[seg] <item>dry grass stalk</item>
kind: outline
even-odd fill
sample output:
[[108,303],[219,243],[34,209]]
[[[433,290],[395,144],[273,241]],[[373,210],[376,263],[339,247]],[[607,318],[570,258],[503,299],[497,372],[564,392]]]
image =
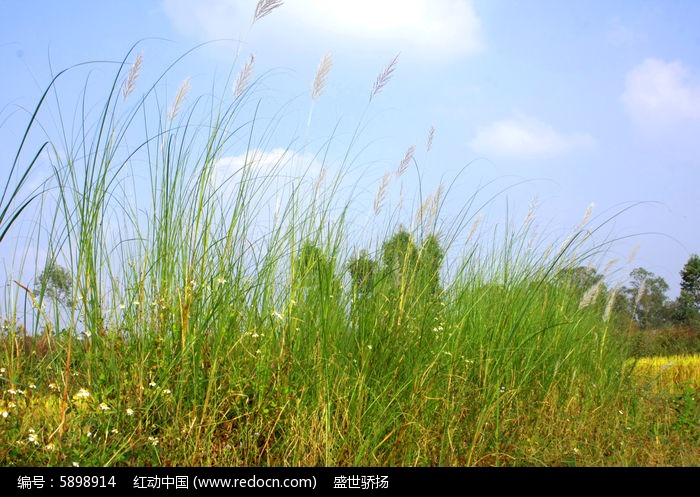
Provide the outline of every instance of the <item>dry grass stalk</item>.
[[637,307],[646,291],[647,279],[645,278],[640,285],[635,299],[635,307]]
[[254,54],[251,53],[250,58],[241,71],[238,76],[234,88],[234,100],[238,98],[245,92],[249,85],[252,77],[255,58]]
[[481,213],[473,223],[471,227],[470,231],[465,241],[465,243],[469,242],[478,228],[483,219],[483,213]]
[[627,262],[628,265],[632,263],[632,262],[635,258],[640,248],[640,244],[636,244],[629,256]]
[[538,198],[536,195],[531,201],[528,211],[525,218],[523,222],[523,227],[527,228],[531,223],[534,218],[536,211],[538,202]]
[[321,189],[327,173],[327,169],[325,165],[320,169],[319,175],[314,185],[314,199],[318,199]]
[[605,274],[607,274],[612,267],[613,266],[618,262],[619,262],[619,259],[617,258],[613,258],[615,259],[610,260],[606,265],[603,272]]
[[396,55],[394,59],[389,63],[381,74],[377,78],[373,86],[372,92],[370,95],[370,101],[384,88],[390,79],[396,67],[398,60],[398,55]]
[[256,9],[254,14],[253,23],[258,21],[269,14],[277,8],[281,6],[284,3],[280,0],[259,0],[257,4]]
[[542,260],[548,260],[551,254],[554,249],[554,246],[552,245],[548,245],[543,254]]
[[440,202],[444,192],[444,185],[440,184],[436,190],[428,197],[429,205],[429,211],[428,224],[431,224],[437,217],[439,209]]
[[580,302],[579,309],[582,309],[592,304],[596,299],[600,291],[602,286],[602,282],[597,282],[589,288],[583,296]]
[[436,218],[440,204],[440,200],[445,189],[444,185],[440,184],[435,191],[428,195],[415,218],[416,224],[421,224],[425,218],[428,224],[432,223]]
[[136,81],[139,75],[143,60],[142,54],[139,54],[136,58],[129,71],[128,77],[125,81],[122,91],[124,101],[133,91],[135,89]]
[[332,54],[329,52],[324,55],[321,61],[316,72],[312,88],[312,99],[315,100],[321,95],[325,87],[328,75],[332,65]]
[[595,204],[591,203],[588,207],[580,224],[581,228],[582,227],[587,223],[590,218],[592,213],[595,206]]
[[169,121],[173,121],[178,114],[182,103],[186,97],[190,89],[190,79],[188,78],[183,81],[183,82],[174,100],[169,113],[168,117]]
[[426,144],[426,151],[430,151],[432,147],[434,137],[435,133],[435,127],[436,126],[432,125],[428,133]]
[[562,244],[559,249],[560,254],[570,246],[573,241],[581,235],[583,235],[581,241],[585,241],[591,236],[591,232],[588,230],[582,230],[587,223],[590,218],[595,205],[594,203],[590,203],[588,207],[581,222],[580,222]]
[[614,304],[618,290],[616,286],[610,293],[607,301],[606,306],[603,317],[603,321],[606,322],[608,321],[612,313],[613,307],[614,309]]
[[390,172],[384,175],[381,182],[374,200],[374,210],[376,216],[381,212],[387,188],[390,182],[392,177],[392,173]]
[[407,169],[408,165],[414,154],[415,146],[411,145],[408,149],[404,157],[401,161],[398,168],[396,173],[399,178]]
[[415,222],[420,225],[422,223],[426,213],[428,211],[431,200],[431,196],[430,194],[422,204],[420,208],[415,217]]

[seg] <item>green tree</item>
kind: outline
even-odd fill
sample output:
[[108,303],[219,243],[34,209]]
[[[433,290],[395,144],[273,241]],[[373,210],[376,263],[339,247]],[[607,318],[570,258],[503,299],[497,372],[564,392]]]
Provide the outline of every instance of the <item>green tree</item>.
[[581,296],[595,285],[602,282],[604,276],[598,273],[595,268],[579,266],[577,267],[563,269],[558,275],[558,280],[567,285],[571,285]]
[[700,256],[693,254],[686,263],[683,269],[680,273],[682,279],[681,284],[681,291],[687,293],[691,298],[694,304],[698,308],[700,308]]
[[360,335],[370,333],[375,324],[377,306],[379,305],[379,301],[376,297],[375,291],[378,274],[379,265],[369,254],[366,250],[361,250],[359,254],[350,258],[346,266],[351,278],[352,286],[352,292],[351,319],[354,327]]
[[359,255],[351,258],[347,264],[347,268],[351,276],[354,294],[358,295],[364,295],[371,291],[374,285],[374,278],[377,271],[377,263],[371,258],[366,250],[362,250]]
[[417,324],[422,329],[430,329],[441,322],[440,296],[443,290],[440,284],[440,272],[445,254],[436,236],[431,234],[424,239],[419,247],[415,242],[413,236],[402,226],[389,240],[385,241],[382,247],[382,265],[379,278],[382,286],[382,298],[392,306],[393,322],[398,326],[409,323]]
[[419,247],[411,234],[404,227],[400,227],[398,231],[382,244],[381,252],[377,260],[371,258],[365,249],[358,255],[350,259],[346,266],[353,285],[353,303],[352,308],[353,322],[359,329],[368,331],[379,324],[375,321],[378,316],[383,316],[381,326],[390,326],[396,329],[403,328],[408,325],[426,330],[442,325],[442,315],[440,273],[444,257],[444,251],[435,235],[427,235]]
[[383,243],[382,248],[382,269],[384,278],[387,279],[393,288],[398,289],[407,284],[411,274],[411,270],[416,267],[416,261],[418,254],[418,249],[410,234],[405,228],[401,227],[391,238]]
[[681,279],[681,289],[680,294],[676,302],[676,308],[675,317],[678,322],[695,327],[700,324],[700,256],[693,254],[686,263],[680,273]]
[[72,281],[72,277],[69,271],[54,261],[49,261],[46,265],[43,271],[37,277],[35,281],[35,293],[40,296],[40,299],[47,297],[56,303],[60,303],[67,306],[71,305]]
[[440,284],[440,272],[444,258],[444,251],[440,245],[436,236],[431,234],[426,238],[422,244],[419,256],[419,262],[417,270],[419,271],[419,279],[423,284],[425,291],[425,297],[432,303],[439,299],[442,292],[442,288]]
[[301,248],[294,262],[295,272],[295,280],[294,285],[297,314],[295,318],[309,330],[318,331],[337,328],[344,314],[341,307],[342,295],[342,284],[336,273],[336,264],[334,256],[315,244],[307,241]]
[[631,287],[623,289],[621,293],[627,298],[621,300],[629,307],[625,310],[636,322],[640,329],[658,328],[669,323],[671,316],[671,310],[666,293],[669,287],[664,279],[639,266],[630,273]]

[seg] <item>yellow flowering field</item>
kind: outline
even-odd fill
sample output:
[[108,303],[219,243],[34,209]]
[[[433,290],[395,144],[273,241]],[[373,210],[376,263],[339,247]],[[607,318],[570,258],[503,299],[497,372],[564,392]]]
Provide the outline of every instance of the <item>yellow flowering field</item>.
[[634,382],[640,385],[650,385],[657,389],[674,391],[688,384],[695,388],[700,388],[700,354],[684,355],[644,357],[627,363],[629,367],[633,367],[632,376]]

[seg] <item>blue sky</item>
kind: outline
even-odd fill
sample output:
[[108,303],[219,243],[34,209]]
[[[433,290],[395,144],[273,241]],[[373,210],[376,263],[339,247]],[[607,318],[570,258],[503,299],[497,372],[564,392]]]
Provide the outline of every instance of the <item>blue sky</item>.
[[[261,83],[270,107],[286,105],[291,118],[281,122],[279,143],[269,143],[268,154],[300,131],[321,142],[339,120],[341,136],[348,136],[359,119],[367,122],[361,141],[367,191],[373,193],[385,172],[395,169],[408,148],[414,144],[424,190],[429,191],[470,164],[451,192],[447,208],[455,208],[480,185],[512,186],[489,207],[488,218],[492,224],[502,223],[505,205],[515,220],[524,218],[533,201],[537,204],[536,217],[542,231],[563,236],[578,223],[592,202],[599,221],[637,202],[641,204],[614,219],[612,236],[647,233],[615,244],[606,257],[619,259],[622,276],[638,265],[666,279],[672,297],[678,293],[679,272],[691,254],[700,252],[700,198],[697,193],[700,177],[700,1],[591,0],[584,2],[549,0],[290,0],[251,27],[255,0],[126,0],[118,2],[0,0],[0,117],[12,116],[0,130],[0,149],[4,157],[12,156],[25,116],[12,109],[31,108],[50,79],[51,72],[88,60],[120,60],[136,41],[147,71],[162,69],[168,61],[201,42],[228,39],[205,46],[179,64],[172,74],[170,95],[184,78],[192,80],[192,95],[208,91],[213,79],[241,66],[254,52],[256,75],[268,75]],[[313,124],[305,129],[311,103],[308,92],[320,59],[329,52],[333,61],[325,93],[313,105]],[[363,114],[374,79],[398,53],[398,62],[389,84]],[[431,125],[436,131],[429,155],[424,147]],[[624,265],[637,244],[639,249],[629,268]],[[406,192],[417,188],[406,174]]]

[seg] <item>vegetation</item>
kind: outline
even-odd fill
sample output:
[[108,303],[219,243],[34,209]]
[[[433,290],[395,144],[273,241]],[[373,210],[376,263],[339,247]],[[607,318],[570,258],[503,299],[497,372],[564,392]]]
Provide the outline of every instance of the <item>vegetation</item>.
[[[638,381],[652,374],[644,361],[627,362],[640,353],[636,336],[673,324],[697,342],[698,281],[696,256],[685,266],[678,312],[668,312],[663,281],[642,269],[633,271],[631,289],[607,288],[597,264],[611,242],[595,238],[609,220],[592,227],[587,217],[562,243],[531,251],[529,224],[496,237],[481,234],[473,197],[454,224],[440,225],[443,188],[421,200],[411,220],[394,211],[388,226],[355,226],[353,195],[343,202],[344,180],[355,170],[348,150],[339,164],[329,161],[332,138],[316,156],[322,163],[318,176],[303,174],[291,180],[281,171],[296,159],[290,147],[265,170],[263,150],[275,125],[259,134],[256,110],[248,120],[244,111],[253,99],[252,58],[216,97],[197,99],[187,108],[187,82],[166,111],[160,107],[156,83],[131,105],[142,59],[130,53],[118,67],[96,116],[83,109],[76,136],[46,137],[36,120],[44,107],[43,99],[29,122],[25,138],[40,136],[54,173],[42,197],[36,233],[48,233],[47,259],[38,261],[34,289],[20,282],[9,289],[0,345],[0,457],[6,465],[379,466],[697,466],[698,455],[697,357],[683,358],[682,374],[659,381]],[[416,150],[412,146],[397,170],[384,177],[374,202],[375,214],[382,213],[387,186],[401,177]],[[221,178],[226,154],[238,143],[246,143],[243,166]],[[325,57],[311,91],[313,100],[321,96],[330,61]],[[376,79],[368,105],[388,84],[396,59]],[[274,8],[260,1],[256,21]],[[269,218],[264,215],[277,197],[279,206]]]
[[663,357],[664,356],[647,357],[637,360],[631,360],[628,364],[635,369],[632,373],[635,381],[642,383],[655,383],[658,389],[662,391],[671,391],[686,388],[697,388],[700,384],[700,355],[676,355]]

